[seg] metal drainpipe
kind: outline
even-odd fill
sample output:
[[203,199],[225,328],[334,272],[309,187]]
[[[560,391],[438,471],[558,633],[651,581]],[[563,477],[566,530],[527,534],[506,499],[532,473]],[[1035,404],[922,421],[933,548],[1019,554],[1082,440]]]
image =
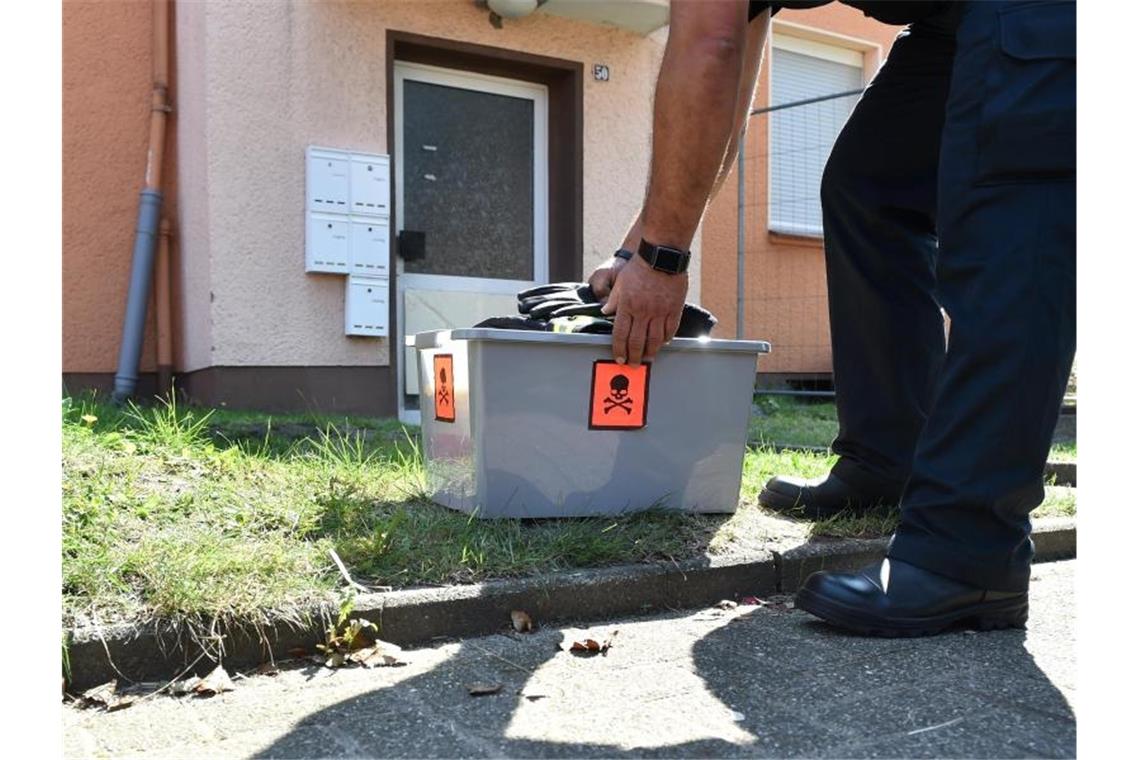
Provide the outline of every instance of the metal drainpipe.
[[167,112],[171,110],[167,101],[169,0],[153,0],[153,23],[154,43],[153,52],[154,82],[152,96],[150,134],[144,183],[140,196],[130,280],[123,326],[118,365],[114,381],[113,400],[120,404],[134,394],[137,383],[145,326],[146,313],[152,279],[162,203],[161,182]]

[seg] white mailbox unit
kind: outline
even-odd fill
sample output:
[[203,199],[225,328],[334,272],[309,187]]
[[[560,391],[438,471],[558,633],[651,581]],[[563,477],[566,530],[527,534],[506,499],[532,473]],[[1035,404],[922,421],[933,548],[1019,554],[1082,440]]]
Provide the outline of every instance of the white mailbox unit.
[[370,278],[350,276],[346,280],[345,332],[349,335],[376,336],[386,336],[388,332],[389,301],[388,296],[388,280],[384,278]]
[[306,152],[306,203],[305,272],[350,275],[346,283],[345,318],[345,335],[386,336],[388,332],[390,189],[390,165],[388,156],[362,153],[311,145]]

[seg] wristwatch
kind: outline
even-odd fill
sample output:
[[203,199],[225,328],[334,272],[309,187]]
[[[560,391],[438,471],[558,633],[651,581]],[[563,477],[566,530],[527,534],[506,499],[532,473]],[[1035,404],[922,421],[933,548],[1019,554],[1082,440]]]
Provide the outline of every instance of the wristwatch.
[[614,252],[613,257],[625,260],[627,262],[631,260],[633,256],[632,252],[624,248],[620,248]]
[[673,247],[652,244],[642,239],[637,252],[653,269],[670,274],[680,274],[686,272],[690,258],[690,253]]

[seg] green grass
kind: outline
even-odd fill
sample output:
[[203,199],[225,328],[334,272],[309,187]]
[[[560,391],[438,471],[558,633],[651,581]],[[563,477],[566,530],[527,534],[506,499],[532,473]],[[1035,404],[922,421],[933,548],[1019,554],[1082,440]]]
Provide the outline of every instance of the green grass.
[[[754,412],[750,425],[749,440],[757,445],[782,446],[829,447],[839,431],[835,403],[816,400],[800,400],[786,397],[757,395],[754,405]],[[1049,457],[1049,461],[1076,461],[1076,442],[1071,438],[1070,424],[1062,424],[1058,429]]]
[[[881,509],[858,515],[842,514],[812,523],[809,532],[812,537],[825,537],[872,538],[888,535],[893,532],[899,521],[899,513],[897,509]],[[1057,517],[1071,517],[1076,515],[1076,488],[1046,485],[1044,502],[1031,513],[1034,519]]]
[[[63,621],[70,626],[93,622],[171,620],[205,628],[213,621],[263,621],[270,617],[296,617],[317,601],[332,602],[344,584],[328,553],[333,548],[357,581],[381,587],[463,583],[582,567],[738,553],[807,540],[810,535],[882,535],[891,529],[890,519],[809,524],[774,515],[755,505],[762,484],[776,473],[813,477],[827,472],[835,457],[817,453],[751,448],[746,452],[740,507],[733,515],[690,515],[659,510],[620,517],[534,521],[474,519],[431,503],[426,496],[416,431],[393,421],[310,415],[267,415],[163,406],[124,409],[77,398],[63,402]],[[1072,489],[1049,489],[1057,510],[1076,510]]]
[[[124,411],[89,401],[65,400],[63,420],[63,573],[65,618],[69,622],[163,619],[262,619],[267,613],[290,615],[316,600],[327,600],[343,584],[327,551],[334,548],[359,582],[381,585],[451,584],[568,568],[691,556],[706,548],[719,520],[666,512],[649,512],[617,518],[526,522],[514,520],[481,521],[430,503],[424,495],[422,466],[412,430],[404,437],[344,434],[327,419],[306,419],[324,427],[322,432],[300,440],[281,440],[272,430],[260,440],[227,435],[228,427],[250,421],[249,416],[208,415],[200,410],[165,407]],[[384,431],[403,429],[389,422],[369,428]]]
[[1049,461],[1062,462],[1077,462],[1077,457],[1076,442],[1054,442],[1049,457]]

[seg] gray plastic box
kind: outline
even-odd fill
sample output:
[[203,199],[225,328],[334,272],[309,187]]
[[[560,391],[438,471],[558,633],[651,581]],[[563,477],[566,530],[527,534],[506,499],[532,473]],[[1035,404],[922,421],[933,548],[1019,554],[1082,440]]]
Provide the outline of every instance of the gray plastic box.
[[[628,383],[611,379],[613,374],[632,374],[633,370],[611,363],[611,336],[473,328],[419,333],[408,341],[417,348],[421,396],[422,444],[430,498],[442,505],[483,517],[539,518],[615,514],[657,507],[726,514],[735,511],[738,500],[758,355],[771,351],[768,342],[674,338],[650,365],[644,394],[636,376]],[[645,426],[610,430],[602,425],[637,425],[643,406]]]

